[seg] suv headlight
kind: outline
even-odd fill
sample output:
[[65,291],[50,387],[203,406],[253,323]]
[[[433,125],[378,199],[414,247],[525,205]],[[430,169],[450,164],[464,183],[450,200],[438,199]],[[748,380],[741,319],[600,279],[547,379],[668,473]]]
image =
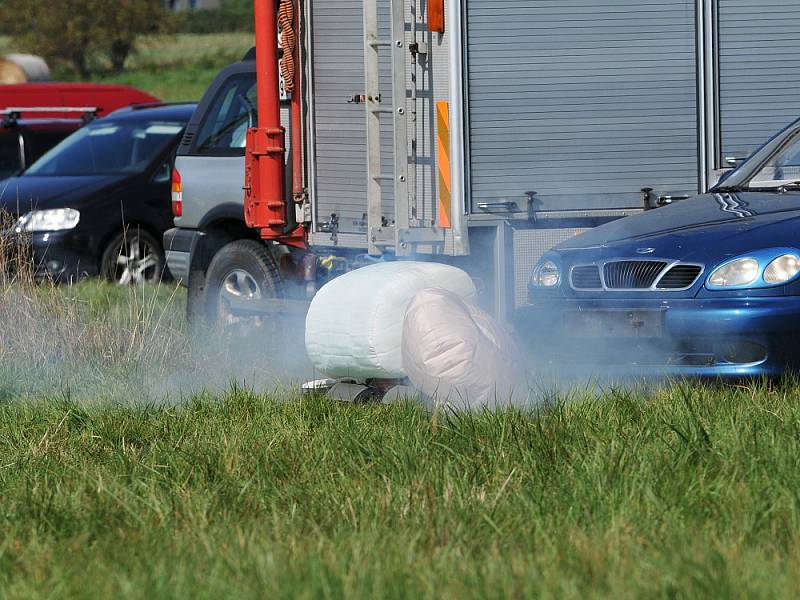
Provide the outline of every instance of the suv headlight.
[[33,232],[66,230],[75,228],[79,222],[80,218],[80,211],[70,208],[60,208],[58,209],[36,210],[27,213],[19,218],[15,226],[16,232]]
[[558,265],[551,260],[547,259],[542,261],[534,268],[531,279],[531,284],[536,287],[552,288],[558,285],[560,281],[560,271]]
[[785,284],[796,278],[800,275],[800,252],[791,248],[774,248],[759,250],[745,257],[739,257],[724,263],[712,271],[706,282],[708,289],[749,289],[773,287]]

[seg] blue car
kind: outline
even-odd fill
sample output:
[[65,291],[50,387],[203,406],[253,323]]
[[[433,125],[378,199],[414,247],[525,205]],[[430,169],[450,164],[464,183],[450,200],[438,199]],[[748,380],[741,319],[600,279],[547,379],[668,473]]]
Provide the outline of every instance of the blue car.
[[800,366],[800,119],[772,138],[709,192],[684,201],[605,224],[577,236],[546,253],[534,267],[528,289],[530,303],[516,312],[518,327],[540,361],[563,371],[588,367],[593,372],[618,372],[636,375],[678,375],[720,377],[775,376]]

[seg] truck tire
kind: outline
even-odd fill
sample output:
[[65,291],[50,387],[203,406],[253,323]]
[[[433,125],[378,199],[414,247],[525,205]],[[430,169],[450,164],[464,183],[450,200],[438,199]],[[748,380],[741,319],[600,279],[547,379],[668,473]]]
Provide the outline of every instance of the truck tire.
[[261,329],[267,320],[264,316],[243,317],[235,314],[231,309],[231,302],[242,304],[251,301],[281,297],[283,289],[278,266],[268,247],[264,243],[252,240],[237,240],[222,247],[213,258],[206,274],[203,305],[207,320],[213,324],[218,324],[225,328],[236,329],[240,326],[245,329],[256,328]]

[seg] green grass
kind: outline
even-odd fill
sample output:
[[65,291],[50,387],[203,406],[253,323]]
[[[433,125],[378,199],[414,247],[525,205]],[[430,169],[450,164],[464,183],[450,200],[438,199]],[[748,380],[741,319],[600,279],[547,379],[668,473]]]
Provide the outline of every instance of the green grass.
[[358,406],[298,395],[291,384],[250,377],[275,368],[277,352],[260,342],[250,354],[215,337],[195,337],[185,326],[181,292],[170,286],[130,289],[89,281],[76,287],[4,286],[0,304],[0,598],[143,598],[298,597],[302,598],[663,597],[797,597],[800,565],[800,380],[732,386],[677,382],[667,386],[541,393],[539,408],[456,414],[433,411],[418,403]]
[[222,67],[239,60],[254,43],[253,33],[220,33],[216,34],[172,34],[144,37],[140,43],[138,52],[130,60],[124,72],[118,75],[98,77],[98,82],[127,84],[145,90],[166,101],[198,101]]
[[[38,387],[0,402],[0,598],[122,597],[143,598],[298,597],[302,598],[641,597],[796,597],[798,593],[800,498],[800,382],[730,387],[676,383],[664,389],[610,389],[599,393],[547,394],[545,406],[532,410],[458,414],[432,413],[421,405],[356,406],[299,396],[284,385],[257,392],[234,382],[224,393],[202,392],[152,398],[130,383],[125,394],[111,393],[120,365],[154,363],[147,353],[108,356],[99,353],[65,358],[59,369],[70,369],[94,356],[109,387],[78,398],[69,385]],[[67,320],[75,326],[111,318],[122,332],[151,329],[164,320],[175,319],[168,343],[180,348],[187,333],[179,321],[182,308],[170,288],[135,291],[90,283],[46,292],[55,307],[78,306]],[[267,351],[250,358],[256,366],[270,361]],[[179,351],[173,365],[189,359]]]

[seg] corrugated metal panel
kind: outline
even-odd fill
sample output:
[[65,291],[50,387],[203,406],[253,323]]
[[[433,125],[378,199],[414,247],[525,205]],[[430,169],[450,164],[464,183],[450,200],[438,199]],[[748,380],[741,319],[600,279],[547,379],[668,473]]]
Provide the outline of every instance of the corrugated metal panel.
[[525,207],[525,191],[538,191],[539,209],[616,208],[640,206],[642,186],[661,191],[696,191],[698,170],[695,43],[695,2],[687,0],[471,0],[468,4],[469,132],[472,205],[476,213],[478,203],[510,199]]
[[[366,191],[367,177],[366,160],[365,105],[346,102],[350,96],[364,94],[363,7],[362,0],[313,0],[312,7],[313,94],[315,115],[316,205],[317,221],[325,221],[333,212],[339,216],[340,232],[355,233],[365,231],[359,224],[367,210]],[[382,135],[382,171],[393,172],[393,148],[391,115],[381,115]],[[391,103],[391,74],[389,49],[384,49],[381,58],[381,93],[386,102]],[[390,35],[389,0],[379,0],[380,37],[386,38]],[[383,187],[383,212],[391,221],[394,213],[391,182]]]
[[800,49],[800,4],[795,0],[719,0],[719,54],[721,161],[727,156],[745,156],[755,149],[769,136],[800,116],[800,61],[797,54]]

